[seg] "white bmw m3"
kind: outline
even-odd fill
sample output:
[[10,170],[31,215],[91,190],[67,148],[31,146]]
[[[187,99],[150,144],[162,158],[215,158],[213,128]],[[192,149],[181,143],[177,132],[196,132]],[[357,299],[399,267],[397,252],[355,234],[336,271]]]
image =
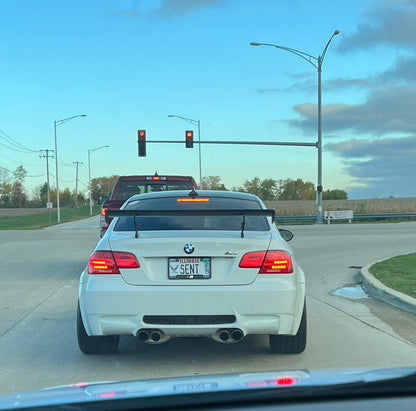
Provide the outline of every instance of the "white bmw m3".
[[206,336],[220,343],[236,343],[248,335],[268,335],[271,353],[299,353],[305,350],[306,333],[305,278],[287,242],[293,235],[288,230],[278,230],[274,223],[274,210],[268,210],[258,197],[250,194],[222,191],[190,191],[160,192],[132,196],[120,209],[109,215],[115,217],[105,235],[98,243],[80,280],[77,328],[79,348],[84,354],[108,354],[117,351],[120,336],[133,335],[145,343],[162,343],[174,337]]

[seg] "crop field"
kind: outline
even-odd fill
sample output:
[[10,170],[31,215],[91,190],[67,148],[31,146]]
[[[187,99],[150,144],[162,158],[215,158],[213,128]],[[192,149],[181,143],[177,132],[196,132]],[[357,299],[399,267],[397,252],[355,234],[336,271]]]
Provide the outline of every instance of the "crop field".
[[[354,214],[398,213],[416,213],[416,197],[411,197],[407,198],[397,198],[350,200],[323,200],[323,211],[352,210]],[[267,207],[275,210],[277,216],[316,215],[316,201],[264,201]]]

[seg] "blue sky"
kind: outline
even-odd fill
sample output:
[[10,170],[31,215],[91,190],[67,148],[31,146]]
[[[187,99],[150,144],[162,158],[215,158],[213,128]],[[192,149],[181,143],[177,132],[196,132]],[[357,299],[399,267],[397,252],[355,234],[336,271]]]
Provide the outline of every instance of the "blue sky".
[[[335,29],[341,33],[334,37],[325,57],[322,74],[323,114],[323,189],[345,189],[351,198],[398,197],[416,197],[416,4],[415,0],[257,0],[122,0],[66,1],[2,0],[0,18],[3,39],[0,43],[0,75],[2,108],[0,112],[0,178],[5,179],[20,164],[28,171],[25,184],[29,195],[46,181],[46,162],[38,150],[54,149],[54,121],[85,113],[87,118],[76,118],[57,127],[59,187],[75,189],[75,162],[79,162],[79,189],[86,191],[88,183],[88,151],[106,145],[111,146],[91,153],[91,178],[119,174],[187,174],[199,178],[198,147],[185,150],[185,144],[148,144],[146,158],[137,157],[137,129],[146,129],[148,140],[184,140],[184,130],[197,127],[177,118],[168,118],[169,113],[201,121],[201,140],[240,140],[317,142],[317,71],[313,66],[293,54],[270,47],[251,47],[250,42],[270,43],[301,50],[318,57]],[[227,188],[242,185],[245,180],[255,178],[299,178],[317,184],[317,150],[310,147],[279,147],[202,145],[202,176],[219,175]],[[50,159],[51,187],[55,185],[55,163]]]

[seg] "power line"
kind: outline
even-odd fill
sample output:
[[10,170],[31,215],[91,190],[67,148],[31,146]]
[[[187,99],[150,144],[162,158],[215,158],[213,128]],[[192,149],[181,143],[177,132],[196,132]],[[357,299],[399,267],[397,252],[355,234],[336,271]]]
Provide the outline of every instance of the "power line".
[[6,144],[0,143],[0,144],[5,147],[11,150],[18,152],[33,153],[37,151],[35,150],[29,149],[18,142],[11,137],[2,130],[0,128],[0,138],[2,139],[9,144],[10,144],[15,147],[11,147],[4,145]]

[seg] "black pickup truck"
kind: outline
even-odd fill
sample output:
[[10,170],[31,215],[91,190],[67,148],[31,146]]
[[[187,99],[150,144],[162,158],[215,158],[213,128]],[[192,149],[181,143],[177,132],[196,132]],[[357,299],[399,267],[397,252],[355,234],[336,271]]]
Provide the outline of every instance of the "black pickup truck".
[[100,197],[101,208],[100,223],[100,232],[101,238],[105,233],[111,220],[112,219],[106,218],[108,210],[118,210],[127,199],[136,194],[148,193],[158,191],[184,190],[198,188],[193,177],[189,176],[181,176],[167,175],[161,176],[156,173],[150,176],[146,175],[140,175],[120,176],[116,182],[112,191],[110,197]]

